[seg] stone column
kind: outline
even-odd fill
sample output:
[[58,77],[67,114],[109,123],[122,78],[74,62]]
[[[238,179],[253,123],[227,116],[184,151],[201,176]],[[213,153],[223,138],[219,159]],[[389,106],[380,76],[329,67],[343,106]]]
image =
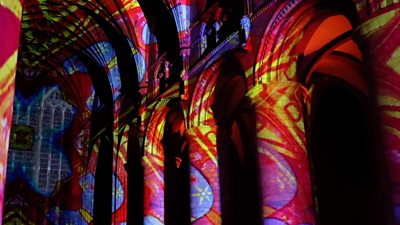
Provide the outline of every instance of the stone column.
[[265,225],[275,224],[302,225],[310,225],[314,224],[314,213],[310,177],[309,161],[307,155],[304,124],[303,117],[303,95],[306,93],[301,84],[291,81],[284,81],[259,84],[248,91],[248,96],[252,101],[256,111],[257,125],[256,123],[257,135],[257,140],[261,187],[262,196],[263,220]]
[[0,221],[2,221],[5,180],[6,177],[7,155],[9,144],[9,138],[12,121],[12,116],[15,82],[15,77],[20,30],[22,11],[22,1],[18,0],[0,0],[0,19],[1,23],[0,44],[0,100],[1,104],[0,111],[0,139],[2,140],[0,144]]
[[164,205],[164,156],[160,154],[156,154],[152,155],[145,155],[142,159],[142,163],[144,171],[144,224],[166,224],[164,219],[165,215]]
[[186,134],[189,150],[190,170],[191,216],[192,225],[221,225],[221,220],[220,188],[219,177],[219,172],[217,152],[217,144],[216,140],[217,136],[217,126],[199,126],[188,129]]
[[381,130],[379,131],[381,140],[377,150],[384,152],[386,163],[387,175],[391,189],[389,195],[391,195],[392,205],[394,211],[396,224],[400,224],[400,25],[400,4],[387,7],[379,13],[374,13],[376,16],[370,16],[356,31],[361,38],[359,44],[364,50],[366,60],[369,65],[369,70],[373,80],[377,105],[377,112],[379,116]]

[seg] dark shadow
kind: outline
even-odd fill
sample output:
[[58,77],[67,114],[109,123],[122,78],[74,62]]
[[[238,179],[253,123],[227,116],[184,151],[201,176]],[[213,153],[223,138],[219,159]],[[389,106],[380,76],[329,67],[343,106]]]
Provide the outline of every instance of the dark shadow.
[[220,6],[222,9],[223,7],[223,12],[221,16],[221,20],[222,24],[221,23],[221,28],[218,32],[219,37],[220,40],[224,40],[226,38],[234,32],[239,30],[241,28],[240,21],[244,14],[245,9],[244,6],[244,2],[241,0],[221,0],[220,2],[219,0]]
[[164,193],[165,201],[164,205],[165,213],[165,225],[190,225],[191,212],[190,201],[190,176],[188,147],[187,149],[185,134],[184,117],[178,101],[173,100],[167,105],[170,109],[166,117],[166,121],[164,129],[164,135],[162,141],[164,149]]
[[384,215],[383,195],[379,190],[379,179],[375,174],[379,174],[375,154],[375,139],[373,129],[373,118],[368,106],[368,98],[345,82],[330,76],[321,76],[313,80],[314,88],[312,96],[310,119],[310,130],[309,143],[314,175],[315,192],[320,225],[373,225],[386,224]]
[[78,58],[86,67],[90,76],[99,101],[99,107],[93,109],[92,114],[90,132],[89,155],[92,151],[95,140],[101,139],[97,156],[94,190],[94,194],[93,225],[101,224],[104,225],[112,223],[111,217],[112,213],[112,193],[113,153],[113,123],[114,119],[113,112],[113,101],[111,89],[107,75],[101,66],[84,53],[77,53]]
[[[144,167],[142,166],[142,162],[143,152],[141,151],[139,137],[140,128],[136,125],[134,125],[129,129],[128,148],[127,164],[124,166],[127,172],[128,180],[128,195],[127,199],[128,203],[127,214],[127,225],[143,225],[144,221],[143,217],[144,215]],[[140,117],[138,117],[138,124],[140,124]]]
[[221,71],[217,80],[215,96],[215,100],[212,107],[218,127],[217,134],[217,146],[219,161],[221,204],[222,225],[243,225],[250,224],[254,225],[261,224],[261,198],[258,171],[258,164],[256,138],[256,122],[255,111],[249,99],[245,96],[246,92],[246,84],[240,63],[234,59],[230,58],[221,63]]
[[171,76],[167,83],[173,83],[179,81],[180,77],[180,72],[182,69],[182,59],[180,55],[180,46],[178,33],[174,18],[171,11],[167,7],[162,0],[139,0],[139,3],[142,9],[148,23],[150,31],[156,36],[158,45],[159,55],[161,55],[166,52],[167,56],[167,60],[171,63],[171,71],[170,69]]

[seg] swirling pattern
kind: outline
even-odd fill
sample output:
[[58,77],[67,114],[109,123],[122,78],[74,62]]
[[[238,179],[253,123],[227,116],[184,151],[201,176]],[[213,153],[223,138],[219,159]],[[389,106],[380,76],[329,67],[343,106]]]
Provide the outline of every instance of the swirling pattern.
[[155,155],[143,156],[144,176],[144,217],[153,217],[157,219],[162,224],[164,224],[164,172],[163,174],[164,168],[163,157]]
[[[366,21],[362,24],[359,31],[364,39],[364,43],[368,48],[368,57],[375,63],[371,64],[372,73],[374,77],[376,94],[377,94],[378,111],[380,115],[382,127],[383,146],[387,161],[387,169],[393,192],[393,204],[400,205],[400,177],[398,173],[400,170],[400,89],[398,84],[400,84],[400,49],[399,45],[400,41],[400,6],[396,9],[388,11]],[[400,223],[400,218],[397,216],[395,218],[397,223]],[[396,207],[394,206],[395,210],[395,214],[397,214]]]
[[[187,130],[187,137],[189,148],[189,153],[190,163],[193,168],[191,170],[192,178],[196,178],[196,173],[193,173],[193,169],[197,170],[205,179],[208,182],[209,186],[200,180],[191,180],[191,194],[192,220],[194,225],[217,225],[221,224],[220,192],[219,181],[218,161],[216,143],[216,127],[208,126],[200,126],[198,127],[193,127]],[[212,207],[208,210],[209,206],[204,201],[212,202]],[[209,191],[211,191],[213,197],[211,197]],[[200,207],[200,209],[193,210],[197,207]],[[202,214],[205,216],[198,218]],[[207,214],[203,212],[207,210]]]
[[192,202],[191,206],[192,220],[196,220],[202,217],[209,212],[212,206],[214,201],[214,197],[212,192],[212,188],[205,178],[195,167],[191,166],[190,169],[190,174],[192,183],[191,192],[191,202]]
[[162,99],[153,106],[154,108],[150,117],[147,117],[148,126],[145,135],[146,136],[145,143],[145,155],[142,159],[144,170],[144,214],[145,218],[154,218],[162,224],[164,224],[164,149],[162,144],[163,132],[165,123],[165,119],[168,111],[167,104],[170,99]]
[[[93,217],[93,211],[94,189],[94,175],[90,172],[81,177],[79,183],[82,190],[82,207],[78,210],[69,210],[61,209],[58,207],[54,207],[50,208],[47,214],[48,219],[52,222],[56,224],[64,225],[73,224],[91,224]],[[115,216],[123,205],[125,196],[125,193],[121,182],[115,174],[113,177],[113,181],[116,184],[113,188],[113,205],[112,210]],[[115,224],[120,224],[127,220],[126,218],[120,215],[119,215],[117,219],[113,221],[118,223]]]
[[[273,83],[261,84],[251,89],[248,94],[252,100],[256,110],[257,124],[258,151],[260,163],[261,189],[262,187],[264,224],[282,224],[295,225],[307,222],[313,225],[313,213],[310,178],[310,172],[308,166],[308,160],[305,145],[305,141],[304,124],[302,118],[302,109],[301,98],[304,91],[299,83],[293,82],[277,82]],[[282,222],[278,222],[270,217],[279,218],[283,218]]]

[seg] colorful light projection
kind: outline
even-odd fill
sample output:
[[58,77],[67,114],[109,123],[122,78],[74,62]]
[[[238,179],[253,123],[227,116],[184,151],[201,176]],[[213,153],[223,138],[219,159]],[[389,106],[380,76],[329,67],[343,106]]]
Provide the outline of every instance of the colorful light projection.
[[[119,116],[119,99],[121,82],[119,78],[117,62],[110,43],[101,40],[106,40],[106,35],[95,29],[96,25],[81,8],[68,3],[65,7],[43,2],[31,1],[32,9],[36,9],[40,13],[31,18],[33,14],[29,14],[29,18],[25,24],[25,28],[30,27],[48,31],[49,27],[43,27],[43,23],[37,27],[33,21],[44,20],[50,20],[62,25],[61,27],[67,27],[67,30],[58,32],[64,35],[71,43],[76,42],[82,42],[77,39],[76,33],[86,39],[85,32],[90,32],[100,41],[83,50],[90,54],[108,73],[115,103],[114,110],[116,119]],[[144,15],[137,2],[125,1],[122,4],[134,25],[135,29],[126,29],[125,18],[120,12],[120,7],[116,7],[111,0],[105,3],[106,8],[115,12],[113,15],[120,24],[122,24],[125,32],[132,36],[128,31],[134,32],[132,41],[131,45],[137,45],[139,49],[134,51],[133,57],[136,62],[139,77],[139,81],[143,79],[146,68],[146,62],[153,56],[149,56],[150,52],[155,56],[156,42],[155,37],[151,35],[148,29],[144,29],[147,25]],[[126,175],[122,165],[126,160],[126,143],[127,131],[123,136],[121,145],[117,146],[118,139],[116,134],[120,129],[117,119],[114,121],[114,128],[116,131],[114,136],[115,146],[114,152],[115,152],[114,160],[116,165],[115,171],[118,176],[113,183],[120,184],[126,188]],[[74,76],[78,73],[88,73],[76,57],[66,54],[60,54],[58,55],[65,58],[64,69],[70,76]],[[51,44],[48,48],[39,48],[39,54],[46,55],[47,52],[60,52],[63,48],[65,39],[56,37],[50,40]],[[62,223],[69,220],[62,219],[63,215],[69,215],[76,214],[76,211],[58,209],[54,208],[51,212],[57,212],[53,220]],[[90,223],[91,212],[85,207],[80,212],[81,215],[85,214],[85,221]],[[96,156],[96,151],[94,151],[91,161],[89,171],[94,172]],[[90,111],[94,105],[92,97],[86,102]],[[75,140],[79,142],[84,136],[83,132],[78,132]],[[120,215],[115,215],[122,224],[123,218],[124,210],[120,210]],[[38,65],[39,61],[30,62],[25,60],[25,65]],[[115,210],[123,208],[121,205],[113,203]],[[77,166],[84,170],[84,162],[74,162],[82,165]],[[78,150],[84,151],[84,147],[77,143]],[[85,31],[78,27],[82,24],[86,24]],[[83,6],[89,6],[88,2],[78,2]],[[73,176],[86,176],[84,171],[75,171],[83,174]],[[118,196],[123,195],[124,191],[120,191]],[[31,40],[35,39],[33,34],[30,35]],[[97,5],[96,1],[90,7]],[[91,40],[85,43],[90,43],[94,40]],[[79,155],[84,156],[83,151]],[[56,16],[53,12],[58,12]],[[75,21],[77,17],[80,21]],[[36,40],[38,45],[40,41]],[[75,221],[75,218],[69,221]],[[114,194],[118,192],[114,190]]]
[[[216,130],[211,127],[196,127],[186,132],[189,145],[190,170],[191,190],[191,210],[192,214],[191,219],[194,224],[221,224],[220,216],[219,195],[219,183],[216,150]],[[164,224],[164,149],[162,144],[163,132],[165,124],[165,118],[168,112],[166,105],[171,100],[167,98],[162,100],[155,105],[149,108],[153,108],[150,117],[146,117],[149,121],[145,137],[145,155],[143,158],[145,188],[144,193],[144,224]]]
[[74,118],[75,113],[75,109],[62,99],[59,87],[45,87],[35,95],[27,99],[25,98],[17,91],[14,98],[14,102],[13,123],[16,127],[21,126],[27,126],[32,128],[33,134],[31,148],[23,150],[12,148],[15,146],[10,146],[9,152],[7,172],[7,184],[17,178],[21,178],[36,192],[48,197],[52,194],[58,182],[70,176],[72,172],[70,167],[70,163],[66,154],[60,141],[62,137],[70,127]]
[[0,100],[3,104],[0,108],[0,138],[3,140],[0,145],[0,221],[2,221],[3,216],[4,187],[6,180],[7,156],[12,117],[13,103],[14,87],[18,50],[19,38],[23,1],[17,0],[0,0],[0,19],[2,22],[2,32],[0,36]]
[[[120,112],[120,94],[121,84],[117,61],[115,53],[110,43],[106,42],[100,42],[84,50],[89,54],[93,55],[99,62],[99,63],[107,73],[112,91],[114,103],[114,118],[116,118],[114,122],[114,154],[113,158],[114,164],[114,174],[112,186],[113,188],[112,194],[113,224],[126,223],[126,217],[127,203],[125,199],[127,191],[127,175],[124,166],[126,162],[127,140],[129,126],[124,127],[120,127],[118,116],[123,112]],[[93,216],[93,199],[88,199],[93,197],[94,188],[87,190],[83,195],[82,200],[84,216],[86,222],[90,223]],[[66,71],[85,73],[87,69],[78,61],[76,56],[72,56],[71,58],[65,61],[64,66]],[[87,173],[83,173],[82,176],[88,176],[88,174],[94,174],[96,169],[97,156],[98,152],[96,147],[90,156],[90,160],[88,164]],[[86,101],[87,108],[91,111],[100,106],[93,87],[91,87],[92,92]],[[138,59],[140,64],[142,73],[137,75],[143,77],[144,62],[143,59],[138,52],[134,55],[134,59]],[[88,187],[94,186],[94,181],[91,179],[85,179],[81,181],[81,185]],[[120,141],[119,137],[120,132],[122,132],[122,137]]]
[[375,82],[375,89],[377,96],[378,112],[380,116],[382,130],[383,146],[387,162],[387,169],[392,191],[392,201],[396,223],[400,223],[400,177],[398,173],[400,170],[400,90],[397,86],[400,82],[400,29],[398,25],[400,24],[400,6],[395,4],[392,10],[388,10],[369,19],[360,25],[359,33],[363,40],[361,42],[367,46],[367,58],[371,60],[370,68]]
[[[23,208],[9,200],[15,197],[9,194],[14,192],[10,190],[8,197],[9,201],[6,204],[8,221],[4,224],[13,224],[13,221],[23,212],[30,212],[33,214],[26,214],[27,220],[32,222],[38,220],[38,216],[31,211],[35,210],[28,208],[41,203],[49,202],[55,199],[65,181],[72,176],[72,164],[64,148],[63,138],[67,132],[71,127],[75,114],[75,109],[63,99],[59,86],[49,86],[41,89],[38,93],[28,98],[23,97],[18,90],[15,95],[14,102],[13,123],[17,126],[26,126],[32,128],[33,134],[32,147],[27,149],[15,149],[10,145],[7,172],[7,186],[17,182],[19,186],[24,186],[23,191],[28,191],[35,195],[40,196],[40,201],[36,202],[29,202],[34,199],[23,199],[24,193],[20,196],[22,202],[26,202]],[[47,209],[45,208],[43,214],[47,215]]]
[[114,165],[114,173],[112,187],[112,220],[114,225],[121,225],[125,223],[127,219],[127,204],[128,182],[128,178],[125,166],[127,162],[128,133],[131,126],[125,126],[123,130],[119,131],[122,133],[120,140],[118,130],[114,131],[114,153],[113,157]]
[[274,221],[279,221],[283,224],[314,224],[310,178],[308,162],[305,143],[305,136],[302,105],[302,98],[305,93],[300,84],[290,81],[286,82],[268,83],[256,86],[250,90],[248,94],[255,106],[257,121],[257,133],[259,157],[261,188],[262,186],[264,224],[270,224]]
[[170,0],[172,1],[167,1],[171,10],[172,14],[174,18],[178,33],[179,36],[180,44],[181,49],[188,48],[190,45],[190,41],[189,28],[192,22],[191,15],[191,1],[189,0]]
[[[83,202],[78,211],[75,203],[66,208],[60,208],[57,206],[52,206],[47,213],[48,219],[53,222],[60,224],[67,224],[79,221],[83,224],[90,224],[93,214],[93,190],[94,183],[93,179],[86,179],[90,174],[94,174],[96,165],[97,151],[93,151],[89,164],[87,164],[87,156],[84,152],[86,148],[81,144],[84,144],[84,131],[76,130],[78,126],[74,125],[74,129],[73,133],[77,135],[74,139],[74,146],[81,157],[78,161],[76,157],[71,163],[74,171],[72,180],[80,178],[79,185],[71,188],[77,193],[81,192],[82,198],[77,202]],[[125,199],[127,191],[127,179],[125,170],[122,164],[126,163],[126,156],[127,134],[128,128],[124,133],[121,144],[114,149],[115,155],[119,155],[114,160],[116,165],[115,170],[115,175],[113,179],[113,197],[113,220],[114,224],[123,224],[126,220],[126,203]],[[85,50],[95,55],[109,73],[110,82],[113,89],[113,98],[118,100],[120,87],[118,68],[115,66],[115,56],[110,44],[105,42],[101,42]],[[87,71],[83,64],[74,55],[63,63],[64,68],[68,75],[75,77],[79,75],[83,80],[82,76],[87,77]],[[40,106],[40,97],[33,97],[27,104],[28,100],[20,100],[25,103],[18,104],[24,107],[17,107],[21,115],[28,111],[27,108],[35,108],[30,105]],[[21,174],[18,163],[9,163],[12,167],[9,178],[13,179]],[[56,196],[50,196],[54,187],[50,185],[45,193],[40,191],[38,188],[34,189],[40,193],[45,194],[50,199],[59,198]],[[35,170],[31,169],[29,170],[23,170],[28,180],[34,177]],[[93,100],[89,96],[87,107],[91,112],[93,105]],[[43,90],[39,96],[43,97],[43,93],[47,93]],[[113,65],[114,59],[114,65],[109,70],[109,64]],[[61,187],[72,184],[61,184]],[[57,158],[57,154],[49,154]],[[65,175],[70,176],[71,170]],[[32,176],[26,175],[29,171]],[[65,128],[70,126],[64,124]],[[116,138],[118,133],[114,133]],[[69,155],[75,155],[70,152]],[[60,156],[62,159],[66,156]],[[83,108],[79,110],[85,111]],[[46,141],[41,144],[46,144]]]
[[191,196],[191,209],[192,217],[191,215],[192,224],[199,225],[217,225],[221,224],[220,192],[217,150],[216,137],[216,127],[206,126],[201,126],[197,127],[193,127],[186,132],[188,142],[190,163],[191,165],[190,170],[191,184],[190,182]]
[[[88,10],[106,14],[111,15],[109,19],[117,23],[119,29],[131,43],[134,54],[138,53],[143,56],[146,65],[150,61],[156,57],[157,50],[156,40],[150,33],[146,33],[143,28],[148,24],[141,9],[137,1],[124,1],[120,2],[110,1],[102,1],[101,3],[96,1],[83,1],[63,2],[63,4],[56,4],[51,1],[37,1],[33,0],[26,3],[25,8],[28,13],[24,17],[23,29],[25,30],[22,40],[27,53],[32,52],[38,55],[48,55],[49,52],[56,53],[62,52],[62,54],[57,54],[57,57],[61,62],[70,57],[73,53],[74,48],[78,46],[80,50],[98,42],[109,41],[106,31],[98,27],[98,21],[89,15]],[[26,54],[26,58],[21,59],[27,65],[38,66],[40,61],[44,58],[33,58]],[[37,31],[50,32],[57,32],[61,35],[48,37],[41,36]],[[66,51],[65,46],[69,46],[71,51]],[[58,24],[60,26],[50,26],[50,23]],[[37,45],[34,49],[32,45]]]
[[[123,166],[126,161],[127,132],[129,128],[126,129],[122,138],[122,143],[118,143],[118,135],[121,129],[118,120],[120,112],[120,92],[121,84],[118,63],[114,50],[109,42],[101,41],[87,48],[82,50],[93,57],[103,68],[107,72],[111,87],[115,104],[114,109],[114,117],[116,118],[114,122],[114,162],[115,166],[114,171],[117,175],[114,179],[113,186],[113,209],[113,223],[117,224],[126,222],[126,201],[116,200],[114,199],[124,199],[127,192],[127,181],[126,172]],[[132,48],[133,53],[133,59],[136,63],[139,81],[141,81],[145,75],[146,63],[149,59],[149,51],[153,54],[156,41],[154,37],[143,31],[145,35],[133,36],[140,37],[129,42]],[[87,73],[86,69],[82,63],[74,55],[64,61],[64,70],[71,76]],[[136,4],[125,2],[128,9],[128,13],[131,19],[134,19],[135,28],[143,27],[147,24],[143,13],[137,3]],[[92,94],[85,103],[90,112],[97,105],[93,86],[92,89]],[[88,170],[94,173],[96,165],[97,152],[93,151],[89,164]],[[78,8],[73,7],[64,12],[68,15],[74,13],[82,14],[82,21],[87,17],[84,12],[80,12]],[[84,153],[85,147],[78,142],[76,145],[84,161],[88,156]],[[86,212],[85,221],[90,222],[92,216],[92,211],[88,211],[83,208],[83,212]],[[75,139],[77,142],[82,141],[85,132],[81,131]],[[84,170],[85,162],[75,162],[79,164],[78,167]],[[135,50],[132,41],[139,44],[139,51]],[[122,23],[124,19],[120,18],[119,13],[113,15],[118,17],[118,21]],[[105,39],[104,35],[99,34],[100,39]],[[64,213],[64,210],[56,210],[57,212]],[[74,176],[83,176],[87,173],[84,172],[80,175]],[[88,22],[89,31],[92,27]],[[73,26],[74,30],[78,30],[76,26]],[[136,32],[139,29],[131,29]]]
[[[263,193],[265,224],[312,224],[308,170],[304,144],[304,129],[302,125],[301,94],[302,90],[296,84],[290,83],[269,83],[261,85],[251,90],[249,95],[258,106],[257,113],[259,120],[258,126],[259,148],[262,171],[268,171],[262,174],[264,183]],[[214,127],[196,123],[194,127],[187,131],[191,154],[191,175],[192,221],[197,224],[220,224],[218,168],[216,156],[216,132]],[[162,137],[156,130],[162,130],[163,122],[158,121],[153,124],[154,133],[149,132],[147,149],[151,146],[151,153],[143,158],[146,172],[145,179],[145,224],[163,224],[163,159],[161,141]],[[295,45],[302,37],[301,29],[299,28],[287,35],[283,32],[277,42],[262,42],[266,45],[277,45],[272,51],[263,51],[272,55],[262,56],[257,65],[257,79],[269,82],[295,79],[297,57],[291,54]],[[93,201],[94,170],[97,151],[94,149],[89,171],[81,171],[78,189],[82,189],[82,208],[67,210],[55,207],[49,210],[49,217],[52,222],[62,224],[90,224],[92,215]],[[144,75],[146,64],[154,52],[155,37],[151,34],[137,1],[121,1],[135,28],[131,32],[135,32],[132,46],[137,44],[138,50],[134,55],[138,69],[139,81]],[[127,126],[124,130],[122,143],[119,147],[117,135],[120,129],[117,119],[114,123],[114,151],[115,173],[113,185],[114,189],[113,207],[115,224],[124,224],[126,182],[125,171],[122,166],[126,159]],[[103,35],[96,43],[85,50],[93,52],[94,57],[101,57],[102,66],[109,72],[110,83],[113,88],[113,97],[115,101],[115,117],[118,118],[120,82],[115,55]],[[398,99],[396,89],[382,82],[381,107],[384,112],[384,121],[391,125],[384,129],[389,133],[388,145],[395,149],[397,141],[396,125],[398,116],[396,109]],[[180,37],[188,30],[190,23],[190,3],[178,1],[170,3]],[[389,74],[385,79],[397,80],[398,70],[396,64],[399,55],[395,45],[388,45],[394,47],[391,53],[381,53],[387,57],[383,63],[385,70],[378,68],[376,74]],[[200,99],[195,96],[194,113],[190,115],[190,120],[198,116],[207,119],[207,123],[212,121],[212,113],[206,105],[201,105]],[[74,76],[77,71],[86,72],[73,56],[64,65],[69,75]],[[106,1],[107,7],[114,10],[118,23],[123,23],[123,15],[118,12],[112,1]],[[391,30],[386,33],[398,33],[394,26],[399,19],[391,17],[385,24],[393,25]],[[69,6],[68,10],[62,13],[68,16],[79,8]],[[394,160],[398,154],[394,149],[390,154]],[[92,108],[94,100],[88,100],[88,108]],[[206,97],[212,96],[208,90],[203,93]],[[78,31],[77,27],[67,25],[74,31]],[[395,172],[398,164],[396,160],[393,167]],[[204,79],[202,84],[207,85],[208,80]],[[73,41],[77,41],[76,37],[69,36]],[[284,96],[276,96],[278,92]],[[88,19],[88,24],[94,25]],[[278,50],[284,55],[277,54]]]
[[361,20],[365,22],[365,21],[370,19],[380,14],[382,9],[389,9],[394,6],[397,7],[398,9],[398,5],[396,6],[395,5],[400,2],[397,1],[385,0],[351,0],[353,1],[355,5],[359,15],[358,15]]
[[164,224],[164,215],[165,217],[164,205],[164,149],[162,144],[163,132],[165,124],[165,119],[168,112],[167,105],[170,99],[162,99],[151,107],[153,109],[149,117],[143,119],[147,118],[149,122],[145,132],[145,141],[144,143],[145,155],[142,159],[144,170],[144,211],[145,225],[156,224]]
[[143,57],[146,62],[151,62],[155,59],[157,52],[157,41],[155,36],[150,31],[147,21],[141,8],[137,0],[133,1],[125,0],[121,2],[123,3],[126,13],[129,17],[132,24],[132,30],[134,39],[133,40],[133,45],[135,45],[140,53]]
[[191,202],[192,218],[193,224],[210,224],[217,225],[221,224],[221,206],[220,193],[219,170],[217,148],[216,140],[217,126],[215,125],[214,114],[210,107],[214,103],[215,86],[217,77],[222,60],[213,64],[202,73],[198,79],[197,86],[193,94],[188,117],[188,122],[190,127],[186,132],[189,149],[189,153],[191,182],[190,186],[191,190]]
[[[58,207],[53,207],[48,210],[47,216],[50,221],[55,224],[65,225],[72,224],[78,224],[87,225],[91,224],[93,213],[93,208],[94,176],[90,171],[86,175],[82,176],[79,182],[80,186],[82,189],[82,208],[75,210],[63,210]],[[123,203],[125,198],[123,189],[122,184],[119,180],[115,174],[112,181],[116,183],[113,190],[113,204],[112,209],[114,213],[120,209]],[[125,221],[121,222],[114,217],[113,224],[120,225],[125,224]]]
[[254,75],[250,72],[245,72],[250,83],[255,79],[257,83],[249,87],[248,96],[253,102],[256,110],[257,124],[257,140],[261,182],[264,224],[315,224],[314,215],[313,200],[311,190],[309,163],[307,155],[303,115],[303,102],[306,93],[301,84],[296,82],[298,78],[298,62],[302,41],[305,35],[305,27],[314,18],[314,14],[305,12],[312,9],[315,2],[305,2],[294,0],[289,4],[283,4],[279,6],[261,40],[261,47],[257,54],[257,60],[254,66]]

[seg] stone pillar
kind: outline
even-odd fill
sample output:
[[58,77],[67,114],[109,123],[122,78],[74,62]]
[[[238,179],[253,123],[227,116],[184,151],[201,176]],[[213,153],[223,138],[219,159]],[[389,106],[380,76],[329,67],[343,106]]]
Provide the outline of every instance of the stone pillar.
[[142,159],[142,163],[144,171],[144,220],[144,224],[165,224],[164,215],[165,212],[164,207],[164,156],[160,154],[147,154]]
[[1,23],[0,44],[0,100],[1,104],[0,111],[0,139],[2,140],[0,144],[0,221],[2,221],[5,180],[6,177],[7,155],[9,144],[9,138],[12,121],[12,115],[14,95],[15,77],[20,30],[22,11],[22,1],[18,0],[0,0],[0,19]]
[[248,91],[248,96],[252,101],[256,111],[257,125],[256,123],[257,135],[257,140],[261,187],[262,196],[263,220],[265,225],[275,224],[302,225],[310,225],[314,224],[314,213],[310,177],[309,161],[307,155],[304,124],[303,117],[303,98],[305,91],[299,83],[290,81],[284,82],[275,82],[259,84]]
[[191,215],[192,225],[221,225],[221,220],[220,188],[219,179],[219,172],[217,152],[217,144],[216,140],[217,136],[217,126],[199,126],[188,129],[186,134],[189,149],[190,171]]
[[369,65],[370,73],[373,80],[377,104],[377,112],[379,116],[381,129],[380,132],[381,144],[377,146],[377,150],[384,152],[386,163],[387,175],[391,189],[389,195],[391,195],[393,211],[395,215],[395,224],[400,224],[400,25],[400,6],[398,3],[395,7],[388,7],[383,10],[362,23],[360,27],[356,30],[360,37],[359,44],[364,50],[366,60]]

